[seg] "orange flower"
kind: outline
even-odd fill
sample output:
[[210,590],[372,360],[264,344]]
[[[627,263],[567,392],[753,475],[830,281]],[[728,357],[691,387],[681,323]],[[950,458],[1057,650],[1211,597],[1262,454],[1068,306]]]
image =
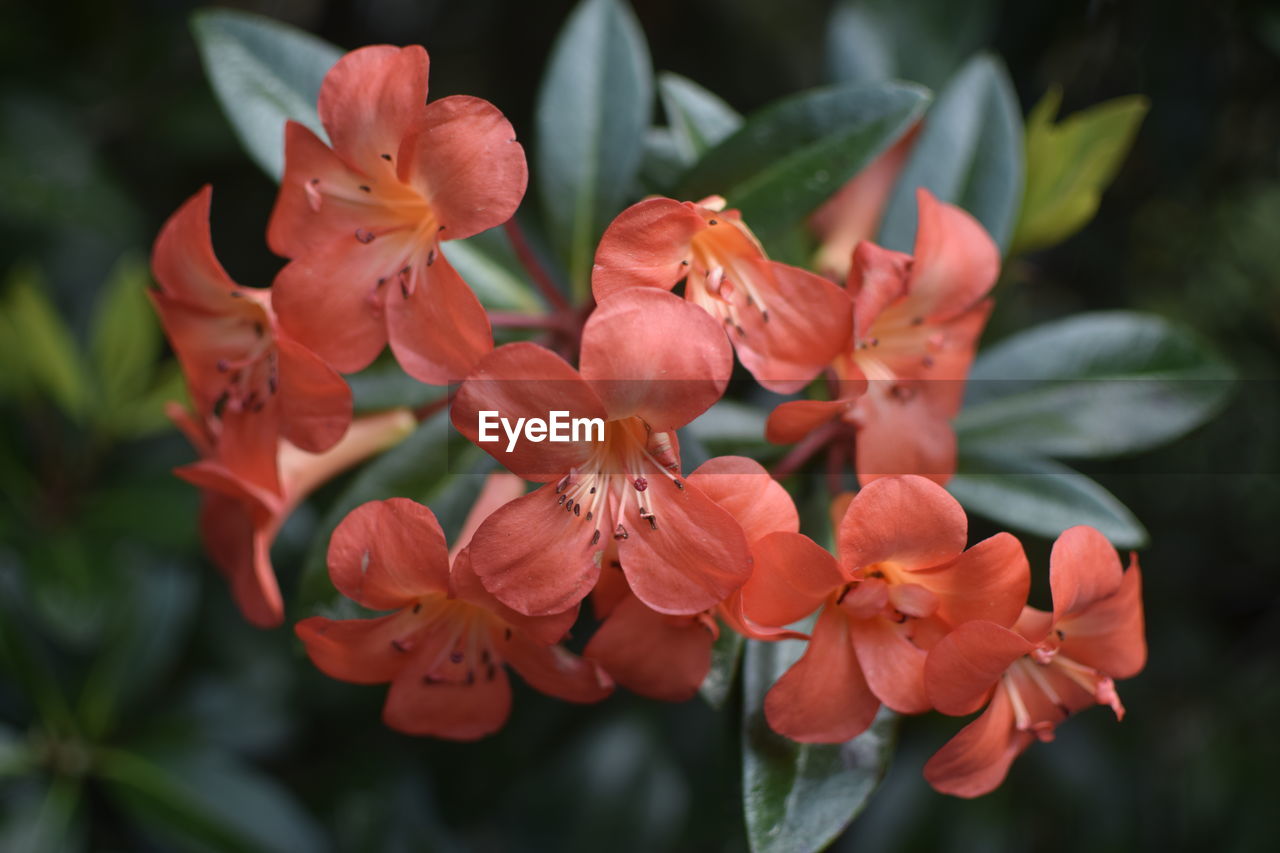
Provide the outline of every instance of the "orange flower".
[[[719,636],[719,619],[745,636],[766,641],[801,634],[753,625],[743,616],[740,591],[714,607],[692,615],[668,615],[651,609],[629,591],[614,547],[605,552],[603,564],[614,570],[603,572],[591,597],[597,617],[604,620],[583,652],[586,657],[598,661],[618,683],[641,695],[660,700],[678,702],[694,697],[710,669],[712,645]],[[775,531],[799,531],[799,519],[789,493],[758,463],[745,457],[714,457],[690,474],[687,480],[736,518],[752,543]]]
[[[240,422],[235,429],[245,441],[259,445],[253,453],[264,457],[273,454],[280,436],[311,452],[321,452],[340,439],[352,418],[351,392],[340,376],[317,356],[278,330],[269,290],[241,287],[231,280],[213,253],[209,223],[212,188],[206,186],[167,220],[153,247],[152,267],[159,288],[148,293],[182,366],[199,418],[234,417]],[[273,467],[258,467],[264,487],[275,488]]]
[[1140,673],[1146,661],[1140,572],[1135,555],[1125,572],[1114,549],[1096,529],[1082,526],[1066,530],[1054,544],[1049,569],[1054,608],[1052,614],[1026,607],[1013,629],[981,620],[961,625],[930,651],[925,672],[929,695],[940,712],[957,715],[969,714],[986,704],[986,710],[952,739],[924,766],[925,777],[938,791],[967,798],[989,793],[1003,781],[1013,760],[1035,740],[1052,740],[1055,727],[1074,713],[1097,704],[1110,706],[1119,720],[1125,713],[1113,682]]
[[267,234],[272,251],[291,259],[275,281],[276,303],[285,329],[344,373],[368,366],[388,342],[405,372],[426,383],[441,384],[464,377],[476,360],[493,348],[489,322],[480,302],[440,252],[440,242],[469,236],[505,222],[515,212],[527,185],[526,159],[509,122],[488,101],[457,95],[426,103],[428,58],[423,48],[383,46],[365,47],[344,56],[324,78],[317,107],[332,148],[301,124],[290,122],[286,128],[285,171]]
[[785,394],[800,390],[842,349],[850,332],[849,298],[836,285],[803,270],[770,260],[736,210],[724,210],[725,200],[715,195],[696,203],[656,197],[638,203],[619,214],[603,235],[596,254],[592,280],[594,296],[602,302],[635,286],[672,290],[683,279],[686,299],[700,306],[722,323],[744,366],[765,388]]
[[402,439],[417,423],[408,409],[400,409],[356,419],[339,442],[320,454],[308,453],[282,439],[265,453],[247,413],[228,412],[220,419],[197,419],[173,403],[168,412],[203,458],[199,461],[176,469],[174,473],[202,489],[200,528],[206,551],[231,585],[233,597],[246,619],[259,627],[274,627],[283,621],[283,602],[270,558],[270,547],[285,520],[309,493],[338,473]]
[[469,541],[481,518],[523,493],[523,483],[512,475],[493,475],[486,484],[452,553],[447,549],[444,535],[431,509],[401,498],[366,503],[349,514],[334,532],[328,552],[329,575],[340,592],[367,609],[393,612],[373,619],[333,620],[316,616],[297,623],[296,630],[315,666],[336,679],[361,684],[392,683],[383,710],[383,722],[400,732],[459,740],[476,740],[500,729],[510,714],[511,690],[505,667],[510,665],[533,687],[567,701],[596,702],[611,693],[612,682],[595,664],[573,655],[557,644],[574,622],[578,608],[547,616],[527,617],[508,609],[483,589],[470,566]]
[[883,476],[918,474],[944,484],[955,471],[956,441],[950,421],[960,408],[965,380],[992,303],[983,299],[996,281],[1000,261],[998,249],[979,223],[961,209],[938,201],[923,188],[918,191],[919,219],[914,255],[908,256],[863,241],[855,252],[847,286],[854,300],[852,337],[833,365],[841,391],[833,401],[795,401],[782,404],[769,416],[766,430],[769,441],[792,444],[831,419],[839,419],[856,429],[856,470],[863,485]]
[[900,713],[920,713],[931,707],[924,676],[927,651],[954,626],[977,618],[1012,625],[1026,597],[1029,585],[1028,563],[1016,538],[1000,533],[966,550],[967,522],[961,506],[943,489],[925,478],[911,476],[876,480],[853,496],[837,530],[839,561],[807,537],[793,533],[774,533],[755,544],[756,567],[742,594],[745,615],[761,625],[786,626],[821,608],[806,653],[772,686],[765,699],[765,714],[774,731],[801,742],[842,742],[868,728],[882,702]]

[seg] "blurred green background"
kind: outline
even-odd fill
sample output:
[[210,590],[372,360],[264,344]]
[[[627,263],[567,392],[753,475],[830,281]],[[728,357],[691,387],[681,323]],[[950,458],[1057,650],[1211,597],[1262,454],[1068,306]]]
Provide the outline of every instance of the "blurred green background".
[[[171,364],[143,374],[134,388],[78,391],[53,353],[17,353],[0,343],[0,849],[545,850],[743,850],[736,715],[693,702],[668,707],[620,693],[597,708],[569,707],[520,688],[511,722],[500,734],[474,746],[410,740],[377,724],[384,689],[332,683],[307,664],[288,629],[262,633],[242,622],[196,544],[196,492],[167,473],[191,452],[155,415],[173,386]],[[1121,725],[1096,709],[1062,727],[1054,746],[1033,746],[998,792],[973,803],[938,796],[919,777],[923,762],[959,725],[938,715],[903,721],[899,750],[885,783],[835,850],[1276,849],[1280,702],[1280,401],[1276,387],[1280,334],[1280,10],[1264,2],[1150,2],[960,4],[942,42],[924,41],[912,60],[923,83],[978,46],[992,46],[1008,63],[1025,112],[1054,83],[1064,88],[1064,114],[1122,94],[1146,94],[1153,108],[1096,221],[1058,248],[1022,258],[1000,290],[988,342],[1042,320],[1088,309],[1137,308],[1186,322],[1228,355],[1243,381],[1219,420],[1158,452],[1088,466],[1153,532],[1143,556],[1151,663],[1140,677],[1119,687],[1129,715]],[[214,243],[235,279],[265,285],[279,265],[262,240],[276,186],[243,155],[202,74],[183,2],[9,4],[0,35],[0,294],[46,291],[83,346],[90,369],[114,357],[92,344],[95,306],[112,285],[138,281],[151,239],[165,217],[206,181],[215,184]],[[464,92],[493,100],[528,138],[536,82],[570,3],[265,0],[234,5],[296,24],[346,48],[375,42],[424,43],[432,57],[432,97]],[[832,4],[751,0],[635,0],[657,68],[686,74],[744,112],[823,80],[824,29]],[[305,508],[287,526],[274,554],[284,587],[290,590],[317,517]],[[42,366],[73,407],[5,380],[19,359]],[[1049,543],[1024,536],[1036,567],[1044,571]],[[150,417],[125,415],[144,400]],[[994,531],[975,520],[972,539]]]

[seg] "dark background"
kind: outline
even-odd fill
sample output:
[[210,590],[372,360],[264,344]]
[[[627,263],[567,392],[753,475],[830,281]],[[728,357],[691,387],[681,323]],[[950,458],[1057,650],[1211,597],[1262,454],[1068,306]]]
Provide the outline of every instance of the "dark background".
[[[1154,533],[1143,555],[1151,662],[1141,676],[1119,687],[1129,715],[1120,725],[1098,708],[1061,727],[1056,744],[1031,748],[1000,791],[973,803],[938,796],[920,778],[921,764],[958,726],[938,715],[905,721],[889,778],[837,849],[1276,849],[1280,694],[1277,559],[1280,549],[1280,413],[1275,386],[1280,315],[1280,12],[1270,4],[1180,2],[1007,3],[993,10],[987,42],[1007,61],[1025,112],[1054,82],[1065,88],[1064,113],[1125,93],[1146,94],[1153,108],[1096,221],[1060,247],[1021,259],[1001,290],[988,341],[1040,320],[1093,308],[1152,310],[1194,327],[1229,357],[1244,380],[1219,421],[1158,452],[1088,466]],[[597,708],[568,708],[521,688],[509,727],[478,746],[414,741],[377,725],[382,690],[330,683],[305,664],[287,628],[264,634],[239,621],[195,545],[195,495],[165,472],[189,456],[176,437],[93,447],[49,406],[4,404],[2,567],[19,585],[0,589],[30,620],[11,624],[69,695],[77,696],[115,622],[102,608],[74,609],[128,587],[142,563],[199,579],[184,624],[162,637],[173,660],[160,679],[138,688],[138,712],[100,736],[108,744],[184,738],[241,755],[293,792],[342,849],[743,849],[735,711],[713,712],[699,701],[667,707],[621,694]],[[0,38],[0,275],[20,261],[42,268],[62,314],[83,333],[107,270],[126,252],[145,253],[162,220],[205,182],[214,183],[214,245],[235,279],[265,285],[279,265],[263,245],[275,185],[242,154],[203,77],[182,2],[78,2],[8,4]],[[432,97],[464,92],[496,102],[527,140],[537,80],[570,2],[266,1],[233,5],[287,20],[347,48],[378,42],[423,43],[432,54]],[[657,69],[677,71],[707,86],[744,112],[823,80],[823,31],[830,4],[765,0],[635,0]],[[89,781],[79,829],[92,849],[166,849],[109,790]],[[78,774],[86,737],[53,735],[44,763],[27,779],[0,779],[0,804],[11,814],[26,807],[33,780]],[[0,721],[13,732],[53,732],[11,671],[0,670]],[[311,520],[304,511],[275,552],[286,590]],[[1042,572],[1048,543],[1023,537]]]

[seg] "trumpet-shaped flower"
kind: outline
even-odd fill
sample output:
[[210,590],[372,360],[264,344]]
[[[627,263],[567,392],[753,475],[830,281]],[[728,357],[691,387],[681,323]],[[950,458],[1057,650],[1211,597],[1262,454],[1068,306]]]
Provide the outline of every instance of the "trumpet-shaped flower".
[[[615,541],[622,569],[633,592],[652,610],[685,616],[711,608],[742,586],[751,570],[746,536],[732,515],[681,475],[675,430],[696,418],[722,395],[732,368],[732,353],[722,331],[704,311],[668,293],[638,287],[601,303],[585,324],[578,371],[550,351],[530,343],[508,344],[486,356],[459,389],[450,414],[456,428],[516,474],[547,485],[500,508],[481,525],[472,543],[472,563],[484,586],[503,603],[528,616],[561,612],[582,600],[597,583],[606,546]],[[600,419],[603,435],[581,435],[571,442],[542,442],[528,436],[514,443],[478,441],[480,412],[493,410],[512,422],[565,410],[575,418]]]
[[[209,215],[212,191],[207,185],[171,216],[162,229],[153,248],[152,266],[158,287],[149,294],[185,374],[190,393],[200,419],[235,415],[242,439],[260,444],[260,453],[272,454],[280,437],[308,451],[321,452],[339,440],[352,418],[351,392],[340,376],[317,356],[278,329],[269,290],[242,287],[233,282],[215,256],[211,242]],[[258,468],[268,489],[275,486],[272,466]]]
[[488,480],[451,554],[435,516],[428,508],[403,498],[366,503],[349,514],[333,533],[328,553],[329,575],[340,592],[366,608],[393,613],[370,619],[334,620],[318,616],[303,620],[295,628],[315,666],[336,679],[362,684],[391,683],[383,711],[383,722],[400,732],[458,740],[476,740],[500,729],[510,714],[511,690],[506,670],[509,665],[530,685],[549,695],[575,702],[595,702],[610,694],[613,682],[593,662],[575,656],[557,644],[573,624],[578,609],[533,618],[513,612],[486,592],[472,571],[468,545],[474,528],[486,514],[523,493],[523,482],[511,475],[499,475]]
[[341,439],[321,454],[308,453],[281,439],[267,451],[256,437],[256,425],[247,422],[252,413],[229,411],[219,419],[196,419],[175,404],[170,406],[170,415],[201,455],[201,460],[174,470],[177,475],[202,489],[200,528],[207,555],[229,581],[234,600],[247,620],[260,627],[274,627],[283,621],[283,602],[270,558],[270,548],[284,521],[309,493],[345,469],[399,441],[413,429],[415,421],[409,410],[401,409],[355,419]]
[[955,626],[979,618],[1011,626],[1021,609],[1029,587],[1028,565],[1019,542],[1009,534],[998,534],[966,550],[967,522],[962,508],[945,490],[925,478],[912,476],[877,480],[854,495],[837,529],[839,560],[802,535],[775,532],[755,544],[756,567],[742,594],[745,616],[759,624],[778,626],[794,623],[821,607],[806,652],[771,688],[765,699],[765,714],[773,730],[801,742],[842,742],[869,727],[881,703],[901,713],[920,713],[932,707],[923,676],[928,651]]
[[983,298],[994,284],[999,270],[999,250],[980,224],[962,209],[938,201],[924,189],[918,191],[919,222],[913,256],[893,252],[863,241],[854,253],[847,288],[854,300],[852,337],[833,365],[841,394],[829,401],[804,400],[784,403],[772,412],[767,424],[767,438],[778,443],[793,443],[828,421],[839,419],[856,429],[855,463],[859,479],[864,485],[879,477],[917,473],[944,484],[955,470],[956,440],[950,422],[961,406],[964,381],[992,304]]
[[670,290],[683,280],[685,298],[701,307],[722,323],[744,366],[765,387],[784,394],[799,390],[836,356],[848,339],[850,324],[849,299],[841,289],[821,277],[769,259],[736,210],[724,210],[725,199],[713,196],[696,203],[657,197],[642,201],[622,212],[607,229],[597,251],[592,281],[595,298],[602,302],[637,285]]
[[1003,781],[1013,760],[1035,740],[1051,741],[1055,728],[1072,714],[1096,704],[1108,705],[1120,720],[1124,713],[1113,680],[1135,676],[1146,661],[1140,571],[1135,557],[1125,572],[1115,551],[1099,531],[1084,526],[1067,529],[1054,544],[1049,568],[1054,610],[1050,614],[1027,606],[1013,628],[979,620],[961,625],[930,650],[925,672],[929,695],[939,711],[960,716],[987,707],[925,764],[924,775],[939,792],[972,798],[989,792]]
[[463,238],[503,223],[515,212],[527,185],[527,163],[509,122],[488,101],[457,95],[426,103],[428,58],[423,48],[383,46],[365,47],[344,56],[324,78],[317,107],[331,146],[297,122],[286,127],[284,176],[267,235],[272,250],[290,259],[275,281],[276,305],[285,329],[344,373],[358,370],[370,364],[388,342],[404,370],[424,382],[442,384],[464,377],[478,358],[493,348],[488,318],[474,294],[441,253],[441,241]]
[[[619,684],[643,696],[666,701],[684,701],[693,697],[707,676],[711,663],[712,646],[719,635],[721,621],[744,636],[768,641],[796,634],[753,625],[743,616],[740,590],[713,608],[691,615],[669,615],[652,610],[629,591],[615,554],[605,553],[604,564],[610,568],[603,571],[591,598],[597,616],[603,620],[583,654],[599,662]],[[775,531],[799,532],[799,519],[790,495],[760,464],[745,457],[712,458],[690,474],[687,481],[733,515],[752,543]]]

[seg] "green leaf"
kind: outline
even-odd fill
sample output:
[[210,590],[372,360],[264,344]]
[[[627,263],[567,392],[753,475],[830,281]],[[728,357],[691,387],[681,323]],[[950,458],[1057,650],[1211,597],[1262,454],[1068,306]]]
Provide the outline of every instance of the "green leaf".
[[948,489],[965,508],[1004,525],[1050,538],[1075,525],[1090,525],[1099,530],[1118,548],[1141,547],[1148,542],[1147,532],[1133,514],[1112,494],[1087,476],[1050,460],[999,452],[986,453],[966,450],[962,447],[957,473],[948,484]]
[[101,292],[92,323],[89,347],[90,360],[99,378],[102,401],[106,410],[129,408],[146,392],[154,372],[154,365],[161,348],[160,330],[154,312],[146,295],[150,280],[145,260],[136,255],[128,253],[118,261]]
[[886,205],[878,242],[892,250],[912,252],[917,220],[916,189],[923,186],[942,201],[959,205],[977,217],[1002,249],[1007,249],[1023,194],[1023,154],[1021,113],[1007,70],[997,58],[980,54],[966,63],[940,92],[923,125],[923,129]]
[[719,635],[712,647],[710,668],[700,688],[700,694],[711,707],[718,710],[724,706],[734,682],[745,641],[744,637],[720,620],[719,625]]
[[17,731],[0,722],[0,780],[24,775],[37,765],[37,758],[33,753],[30,742]]
[[870,82],[818,89],[787,98],[749,117],[739,130],[706,153],[684,179],[680,196],[694,199],[715,194],[725,195],[730,205],[741,210],[744,220],[765,243],[788,232],[848,180],[878,156],[915,122],[928,102],[928,92],[916,85],[892,82]]
[[317,527],[305,560],[299,587],[304,611],[309,612],[335,598],[335,591],[329,579],[326,561],[329,539],[334,529],[351,510],[368,501],[404,496],[429,505],[451,490],[477,485],[478,477],[469,475],[482,451],[455,434],[451,435],[448,412],[442,411],[422,422],[412,435],[374,460],[359,471],[332,504]]
[[669,72],[663,72],[658,77],[658,90],[674,143],[685,166],[691,165],[705,152],[739,129],[743,122],[742,116],[716,95],[685,77]]
[[643,34],[631,11],[618,0],[585,0],[574,10],[556,41],[536,103],[534,164],[548,230],[563,260],[575,295],[587,294],[595,243],[611,219],[621,210],[635,185],[652,111],[652,69]]
[[689,438],[694,438],[711,448],[741,452],[744,446],[765,451],[771,446],[765,440],[764,435],[767,413],[760,408],[731,400],[720,400],[697,419],[681,429],[679,434],[682,442]]
[[15,795],[7,791],[4,805],[7,819],[0,828],[0,850],[28,853],[66,853],[86,849],[86,828],[79,815],[81,795],[81,782],[77,779],[61,776],[52,778],[47,784],[23,786]]
[[844,744],[799,744],[774,733],[765,720],[763,705],[766,692],[803,652],[804,642],[791,640],[774,643],[748,641],[744,665],[743,790],[748,837],[752,853],[809,853],[823,849],[859,814],[885,773],[893,748],[896,715],[884,708],[869,730]]
[[69,417],[78,420],[87,412],[90,385],[78,347],[70,331],[46,293],[46,285],[38,270],[30,266],[19,266],[10,273],[3,314],[7,316],[9,327],[6,331],[13,336],[12,348],[19,361],[5,363],[4,372],[13,374],[17,385],[47,394]]
[[352,392],[354,409],[358,413],[374,412],[402,406],[415,409],[444,397],[448,391],[446,387],[426,385],[406,374],[393,359],[383,358],[373,365],[358,373],[345,377]]
[[993,0],[972,0],[962,3],[945,0],[844,0],[833,9],[827,30],[827,69],[832,80],[842,82],[896,78],[912,80],[934,89],[942,86],[971,54],[985,45],[993,28],[995,7]]
[[218,100],[250,157],[277,182],[284,171],[284,123],[290,119],[300,122],[328,140],[315,109],[322,80],[341,55],[341,49],[296,28],[252,13],[215,9],[196,12],[192,18],[192,29],[208,76]]
[[522,268],[501,229],[491,229],[468,238],[446,242],[441,246],[444,254],[486,307],[493,310],[536,312],[543,310],[542,304],[529,287]]
[[177,402],[185,408],[190,408],[187,386],[179,364],[175,361],[166,361],[156,371],[152,385],[141,398],[136,399],[124,408],[113,408],[104,414],[107,428],[115,435],[127,438],[137,438],[174,428],[166,413],[166,403]]
[[1233,385],[1233,371],[1207,344],[1188,332],[1155,315],[1119,311],[1085,313],[1025,330],[984,351],[975,362],[968,381],[966,403],[955,423],[962,449],[1071,458],[1102,457],[1148,449],[1173,440],[1212,418],[1225,405]]
[[101,753],[99,774],[116,800],[150,835],[180,849],[270,853],[325,849],[329,848],[318,825],[282,786],[232,757],[210,751],[146,749],[135,753],[116,749]]
[[1149,107],[1148,99],[1138,96],[1117,98],[1076,113],[1061,122],[1053,123],[1061,102],[1062,90],[1054,88],[1049,90],[1029,116],[1026,131],[1026,188],[1014,240],[1015,252],[1030,251],[1055,245],[1075,233],[1093,218],[1100,203],[1102,193],[1113,180],[1132,144]]
[[646,132],[644,152],[640,169],[639,179],[643,188],[652,194],[669,195],[675,193],[677,185],[689,165],[682,154],[674,132],[667,128],[653,127]]

